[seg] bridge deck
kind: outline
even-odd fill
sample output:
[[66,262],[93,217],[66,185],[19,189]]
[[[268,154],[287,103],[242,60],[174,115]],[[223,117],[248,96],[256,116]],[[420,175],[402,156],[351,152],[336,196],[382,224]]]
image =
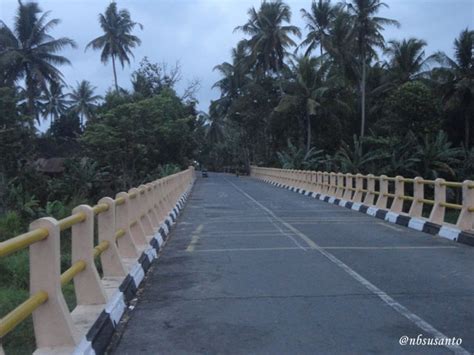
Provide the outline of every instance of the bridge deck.
[[442,336],[462,338],[462,347],[453,350],[474,352],[474,248],[387,223],[375,218],[246,178],[210,174],[209,179],[198,179],[188,203],[162,255],[147,278],[144,288],[114,350],[116,354],[157,353],[242,353],[274,354],[331,353],[391,353],[444,354],[448,349],[437,346],[399,346],[399,338],[405,335],[416,338],[420,333],[425,337]]

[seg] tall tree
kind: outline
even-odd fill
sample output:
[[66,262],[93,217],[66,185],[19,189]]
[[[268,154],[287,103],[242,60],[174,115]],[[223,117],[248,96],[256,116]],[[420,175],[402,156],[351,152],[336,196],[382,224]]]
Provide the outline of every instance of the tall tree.
[[372,58],[376,57],[375,48],[384,48],[385,44],[384,38],[381,32],[384,28],[384,25],[393,25],[400,26],[397,21],[390,19],[376,16],[382,7],[387,7],[389,6],[379,0],[353,0],[353,2],[348,4],[348,9],[353,18],[354,24],[354,28],[357,44],[357,52],[360,71],[360,85],[361,107],[361,125],[360,136],[363,137],[365,133],[366,115],[366,90],[367,68]]
[[49,11],[43,13],[35,1],[23,4],[20,0],[12,30],[0,19],[0,65],[5,68],[5,74],[12,82],[25,78],[28,113],[36,118],[39,124],[39,115],[37,104],[40,94],[47,91],[47,84],[52,85],[63,81],[63,77],[57,66],[71,63],[68,59],[57,54],[61,50],[67,47],[77,47],[72,39],[65,37],[55,39],[48,33],[60,23],[59,19],[48,20]]
[[389,41],[389,45],[385,50],[385,54],[387,54],[389,58],[389,68],[392,75],[397,84],[403,84],[414,79],[425,69],[426,65],[430,58],[425,58],[425,53],[424,48],[426,45],[426,41],[414,38],[409,39],[404,39],[401,41],[393,40]]
[[86,47],[86,51],[90,46],[95,50],[102,50],[101,55],[101,60],[105,65],[111,58],[113,69],[114,79],[116,92],[119,91],[117,79],[116,66],[115,59],[119,60],[123,68],[126,63],[130,63],[130,56],[133,56],[132,49],[141,44],[141,40],[136,36],[131,34],[132,30],[138,25],[142,30],[143,26],[139,23],[132,21],[129,11],[125,9],[118,10],[116,2],[112,1],[106,9],[104,14],[99,14],[99,22],[104,34],[94,39]]
[[50,125],[55,120],[62,114],[66,112],[70,101],[68,98],[69,95],[63,92],[64,86],[60,83],[53,82],[42,96],[41,99],[41,109],[42,113],[45,118],[50,117]]
[[82,127],[84,123],[84,117],[88,119],[92,117],[97,106],[98,101],[103,98],[99,95],[94,95],[94,91],[96,88],[91,85],[89,81],[84,80],[76,84],[77,86],[70,95],[71,99],[71,110],[80,116],[80,123]]
[[329,29],[335,14],[334,8],[331,4],[330,0],[313,0],[311,5],[311,9],[309,12],[304,9],[300,10],[303,18],[306,22],[306,27],[308,31],[306,37],[300,45],[307,47],[305,54],[306,56],[319,45],[320,47],[320,51],[321,57],[324,53],[324,43],[327,37],[329,37]]
[[249,19],[247,23],[241,26],[236,27],[235,30],[239,30],[250,36],[247,42],[252,58],[257,70],[261,73],[266,74],[270,71],[278,74],[284,66],[284,58],[289,48],[297,45],[290,36],[293,35],[299,37],[301,36],[299,28],[295,26],[289,25],[291,18],[291,11],[289,6],[280,0],[270,1],[264,1],[262,2],[258,11],[253,7],[248,10]]
[[326,81],[329,68],[328,62],[324,62],[322,57],[316,58],[312,57],[302,56],[297,59],[293,69],[294,77],[286,86],[285,92],[279,104],[276,109],[278,111],[284,111],[296,107],[300,108],[304,115],[306,127],[306,153],[311,149],[311,137],[312,129],[311,120],[317,114],[317,110],[321,105],[329,89]]
[[471,122],[474,112],[474,31],[465,28],[454,42],[455,58],[452,59],[442,52],[435,54],[434,58],[443,65],[443,68],[435,69],[434,74],[441,84],[442,91],[444,92],[444,100],[446,104],[450,104],[459,107],[464,118],[464,145],[467,150],[470,145],[470,138]]

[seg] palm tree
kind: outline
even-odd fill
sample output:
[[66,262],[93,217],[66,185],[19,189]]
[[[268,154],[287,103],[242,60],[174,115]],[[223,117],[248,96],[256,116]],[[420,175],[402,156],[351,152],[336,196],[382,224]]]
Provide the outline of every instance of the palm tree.
[[324,53],[324,43],[329,35],[329,29],[335,15],[335,11],[329,0],[318,0],[318,2],[313,0],[311,6],[311,11],[307,12],[305,9],[301,9],[302,16],[306,22],[306,27],[309,31],[306,37],[300,46],[307,46],[305,54],[306,56],[319,45],[320,47],[320,51],[321,57]]
[[213,70],[217,71],[221,74],[222,78],[215,83],[211,88],[218,88],[221,92],[221,97],[217,100],[213,102],[215,106],[214,111],[218,111],[225,115],[233,100],[241,94],[244,87],[246,85],[251,81],[247,73],[248,69],[248,55],[246,49],[246,41],[240,41],[237,46],[238,47],[232,49],[232,64],[225,62],[214,67]]
[[318,115],[333,118],[337,113],[343,109],[347,109],[347,104],[338,99],[335,90],[338,83],[338,78],[330,75],[331,65],[332,63],[324,57],[316,57],[301,56],[296,58],[292,70],[292,76],[284,87],[284,93],[278,105],[274,110],[278,112],[291,110],[296,107],[299,111],[304,113],[304,119],[306,127],[306,153],[311,149],[312,135],[312,120]]
[[283,169],[314,169],[318,167],[322,163],[324,159],[323,154],[323,150],[316,150],[314,147],[307,151],[296,146],[292,144],[290,139],[288,139],[287,144],[287,149],[284,151],[278,151],[277,154],[278,159]]
[[441,88],[444,93],[443,99],[446,104],[453,104],[459,107],[464,117],[465,132],[464,141],[464,145],[467,150],[470,146],[470,125],[474,112],[474,51],[474,31],[464,29],[454,43],[455,53],[455,59],[449,58],[445,53],[439,52],[432,57],[444,66],[441,68],[435,69],[433,74],[437,77],[441,84]]
[[36,118],[39,124],[39,117],[37,107],[37,101],[41,93],[47,91],[47,85],[64,81],[62,75],[56,66],[71,63],[68,59],[56,53],[66,47],[76,47],[75,42],[67,37],[53,38],[49,33],[54,27],[60,23],[59,19],[48,20],[49,12],[42,12],[37,3],[31,2],[24,4],[20,1],[12,30],[4,22],[0,20],[0,66],[5,66],[5,74],[12,82],[25,78],[28,113]]
[[375,48],[384,48],[385,44],[384,38],[381,32],[384,28],[384,25],[394,25],[399,26],[398,22],[394,20],[376,16],[376,15],[382,7],[387,7],[389,6],[379,0],[353,0],[353,3],[348,4],[348,9],[353,18],[354,24],[354,33],[356,38],[357,48],[356,47],[359,62],[360,72],[361,116],[361,127],[360,136],[363,137],[365,132],[366,110],[366,90],[367,68],[372,58],[376,57]]
[[343,7],[335,7],[333,10],[334,16],[328,31],[328,35],[325,40],[324,46],[330,57],[333,62],[333,69],[343,77],[353,82],[358,82],[355,51],[356,53],[355,46],[353,19],[345,10]]
[[50,84],[49,89],[43,94],[41,104],[41,111],[46,119],[49,115],[51,120],[50,125],[55,120],[62,114],[66,112],[71,101],[68,98],[68,94],[63,93],[64,85],[54,82]]
[[425,58],[425,54],[424,47],[427,45],[425,41],[414,38],[407,39],[409,40],[404,39],[401,41],[393,40],[389,41],[389,45],[385,50],[385,54],[387,54],[389,58],[389,69],[394,79],[398,85],[403,84],[417,78],[426,67],[427,63],[431,58]]
[[112,1],[106,9],[104,14],[99,14],[99,22],[104,34],[94,39],[86,47],[86,51],[90,46],[95,50],[101,49],[101,61],[105,64],[112,58],[113,72],[116,92],[120,91],[118,87],[115,59],[119,60],[123,68],[125,63],[130,63],[129,55],[133,57],[132,49],[141,44],[141,40],[136,36],[131,34],[132,30],[137,26],[144,28],[141,24],[132,21],[129,11],[125,9],[118,10],[116,3]]
[[249,19],[247,23],[242,26],[235,27],[235,30],[240,30],[251,37],[247,41],[253,61],[258,72],[265,74],[271,71],[279,73],[284,65],[283,61],[288,49],[296,44],[290,36],[293,35],[300,37],[301,35],[299,28],[295,26],[289,25],[291,18],[291,8],[280,0],[277,0],[268,2],[264,0],[261,5],[258,11],[253,7],[248,11]]
[[362,173],[366,171],[370,171],[369,167],[374,161],[386,157],[380,155],[380,152],[371,151],[365,152],[364,151],[362,142],[363,138],[358,139],[356,135],[353,136],[353,145],[351,146],[342,140],[341,146],[335,155],[335,159],[339,164],[342,172],[358,173]]
[[454,177],[455,175],[454,167],[460,163],[459,159],[463,154],[463,149],[452,147],[445,132],[440,131],[435,135],[425,135],[422,141],[417,148],[416,156],[419,160],[420,164],[418,175],[430,179],[435,179],[439,177],[440,173],[443,173],[450,177]]
[[71,110],[80,116],[80,123],[83,127],[84,117],[89,119],[93,116],[94,112],[97,107],[97,101],[103,98],[99,95],[94,95],[94,91],[96,88],[91,85],[89,81],[84,80],[76,84],[77,86],[70,95],[72,103]]

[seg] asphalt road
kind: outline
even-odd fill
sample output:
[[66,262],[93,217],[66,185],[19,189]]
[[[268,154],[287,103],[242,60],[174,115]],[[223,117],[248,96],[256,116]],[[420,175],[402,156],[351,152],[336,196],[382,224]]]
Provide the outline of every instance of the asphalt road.
[[[371,216],[320,201],[244,177],[210,174],[208,179],[199,178],[165,249],[145,281],[144,288],[113,352],[117,354],[333,354],[406,353],[419,354],[474,353],[474,248],[382,221]],[[399,339],[404,336],[411,338],[461,338],[463,343],[451,347],[428,345],[399,345]]]

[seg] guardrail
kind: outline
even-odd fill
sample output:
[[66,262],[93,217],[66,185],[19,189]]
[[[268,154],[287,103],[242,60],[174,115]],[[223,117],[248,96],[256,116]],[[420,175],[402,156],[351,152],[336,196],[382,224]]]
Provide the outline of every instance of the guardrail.
[[[0,338],[4,337],[26,318],[32,315],[37,351],[44,352],[40,349],[71,349],[76,347],[128,274],[130,269],[145,250],[150,247],[150,243],[160,228],[169,228],[170,210],[172,216],[176,216],[176,205],[180,198],[188,189],[194,178],[194,167],[186,170],[117,194],[115,198],[103,197],[96,206],[80,205],[73,209],[71,216],[58,220],[48,217],[39,219],[30,224],[30,231],[0,243],[0,257],[3,257],[29,247],[30,278],[30,297],[0,320]],[[71,266],[61,274],[60,232],[71,229]],[[70,314],[66,304],[61,287],[67,284],[73,280],[77,306]],[[95,262],[98,257],[100,262],[102,271],[102,278],[98,273]],[[96,229],[99,244],[94,245],[94,235]],[[0,343],[0,353],[4,352]]]
[[[309,192],[330,196],[357,204],[361,204],[378,209],[386,210],[400,216],[407,216],[413,219],[413,224],[417,220],[470,232],[474,226],[474,181],[468,180],[461,182],[452,182],[439,178],[435,180],[427,180],[421,177],[406,178],[402,176],[390,177],[383,175],[379,176],[358,174],[295,170],[272,168],[267,168],[251,166],[251,175],[259,179],[297,188]],[[447,202],[447,189],[457,190],[456,192],[462,194],[461,203]],[[445,219],[448,210],[455,210],[459,212],[454,223],[448,223]],[[430,209],[428,216],[422,216],[426,208]],[[425,198],[428,189],[433,198]],[[410,194],[405,193],[410,190]]]

